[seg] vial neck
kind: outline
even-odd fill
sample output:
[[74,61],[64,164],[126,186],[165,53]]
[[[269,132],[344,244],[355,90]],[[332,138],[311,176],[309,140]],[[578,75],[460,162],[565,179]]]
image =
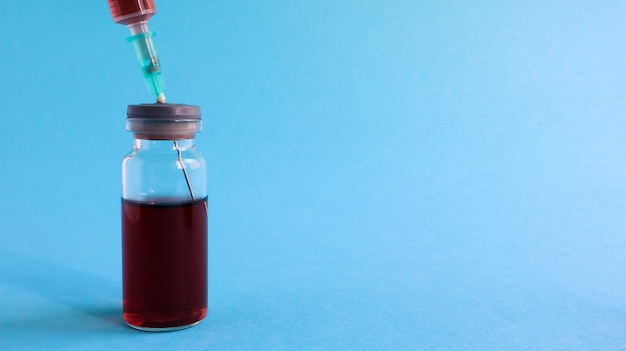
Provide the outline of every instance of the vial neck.
[[134,138],[134,149],[138,151],[140,150],[149,151],[185,151],[190,149],[195,148],[196,144],[195,138],[182,139],[172,139],[160,140],[148,139]]

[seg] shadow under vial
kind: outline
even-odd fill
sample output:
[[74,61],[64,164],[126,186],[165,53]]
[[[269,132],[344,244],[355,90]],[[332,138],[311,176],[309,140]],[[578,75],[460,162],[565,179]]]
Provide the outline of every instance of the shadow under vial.
[[[14,313],[0,313],[0,333],[9,332],[14,336],[16,332],[39,333],[46,331],[65,331],[69,332],[84,331],[90,331],[94,332],[105,331],[131,332],[122,319],[121,292],[119,283],[65,266],[31,257],[27,257],[9,252],[0,252],[0,285],[13,286],[31,294],[18,297],[25,300],[32,294],[43,301],[48,300],[51,304],[34,301],[34,303],[42,305],[42,309],[34,314],[32,308],[22,315]],[[10,304],[23,305],[29,302],[24,300],[11,302],[11,297],[0,304]],[[46,310],[45,306],[51,306],[50,310]]]

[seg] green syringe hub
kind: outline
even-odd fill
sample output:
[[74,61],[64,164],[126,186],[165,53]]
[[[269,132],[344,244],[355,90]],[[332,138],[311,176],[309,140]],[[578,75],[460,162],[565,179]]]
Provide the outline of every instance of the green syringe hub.
[[154,95],[159,102],[164,102],[165,98],[165,84],[161,74],[161,69],[154,43],[152,38],[156,35],[152,30],[147,32],[141,33],[128,37],[127,41],[133,44],[136,55],[141,67],[142,73],[149,89],[152,95]]

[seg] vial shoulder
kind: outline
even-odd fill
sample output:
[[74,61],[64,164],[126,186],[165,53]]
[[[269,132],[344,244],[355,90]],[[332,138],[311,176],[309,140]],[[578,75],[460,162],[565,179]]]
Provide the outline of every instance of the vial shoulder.
[[141,164],[145,165],[150,164],[170,164],[179,162],[181,158],[185,163],[192,163],[204,166],[206,165],[206,159],[200,152],[188,149],[189,150],[181,150],[180,155],[176,152],[168,151],[170,152],[159,152],[134,150],[125,155],[122,159],[122,165]]

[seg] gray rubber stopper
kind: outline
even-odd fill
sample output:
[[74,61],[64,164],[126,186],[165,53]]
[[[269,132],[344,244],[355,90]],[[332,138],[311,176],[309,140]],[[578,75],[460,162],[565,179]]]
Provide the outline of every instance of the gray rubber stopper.
[[149,139],[187,139],[195,137],[195,133],[201,131],[202,124],[200,107],[193,105],[161,103],[156,103],[152,104],[148,104],[128,105],[126,124],[126,129],[136,134],[135,137]]

